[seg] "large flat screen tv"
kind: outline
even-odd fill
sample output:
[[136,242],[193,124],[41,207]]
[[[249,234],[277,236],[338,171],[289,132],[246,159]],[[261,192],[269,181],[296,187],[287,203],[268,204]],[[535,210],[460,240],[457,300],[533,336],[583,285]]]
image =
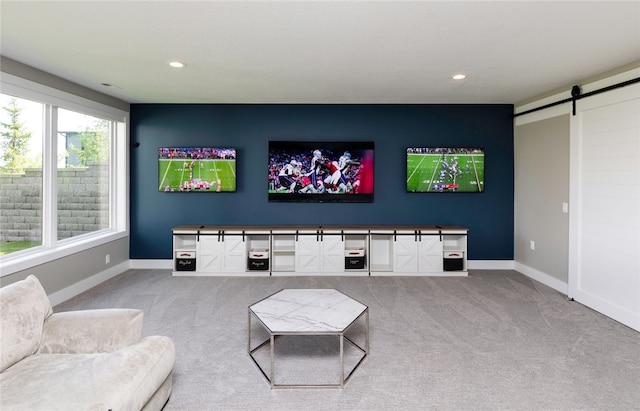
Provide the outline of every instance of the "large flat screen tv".
[[469,193],[478,193],[484,191],[484,166],[485,154],[482,148],[454,148],[432,147],[411,147],[406,150],[407,177],[406,182],[406,191],[414,193],[437,193],[446,192]]
[[158,152],[158,190],[164,192],[236,192],[236,150],[232,148],[212,147],[159,147]]
[[310,142],[288,141],[270,141],[268,149],[268,201],[287,202],[372,202],[374,193],[374,142]]

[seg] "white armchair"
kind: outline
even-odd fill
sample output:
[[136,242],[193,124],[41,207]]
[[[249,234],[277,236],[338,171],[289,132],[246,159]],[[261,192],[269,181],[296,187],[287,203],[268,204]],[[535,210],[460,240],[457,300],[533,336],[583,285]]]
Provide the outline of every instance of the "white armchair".
[[0,288],[0,408],[4,411],[13,410],[160,410],[167,403],[172,387],[172,372],[175,362],[175,348],[171,338],[160,336],[142,337],[143,312],[135,309],[109,309],[54,313],[44,290],[35,276]]

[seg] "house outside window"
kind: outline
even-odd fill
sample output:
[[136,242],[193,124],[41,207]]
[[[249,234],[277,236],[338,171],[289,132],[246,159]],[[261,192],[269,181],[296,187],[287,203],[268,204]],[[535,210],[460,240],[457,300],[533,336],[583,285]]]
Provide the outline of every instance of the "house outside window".
[[109,228],[110,180],[110,147],[111,121],[64,109],[58,109],[57,133],[59,142],[58,146],[64,148],[62,155],[58,154],[57,177],[58,194],[57,199],[57,239],[60,240]]

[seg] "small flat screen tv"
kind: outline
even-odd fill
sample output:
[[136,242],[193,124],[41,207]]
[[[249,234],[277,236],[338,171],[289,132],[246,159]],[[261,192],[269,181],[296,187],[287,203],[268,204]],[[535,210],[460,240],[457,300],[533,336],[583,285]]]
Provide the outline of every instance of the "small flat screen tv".
[[159,147],[158,152],[158,190],[164,192],[236,192],[236,149],[226,147]]
[[479,193],[484,191],[484,170],[485,154],[482,148],[454,148],[432,147],[409,147],[406,151],[406,162],[407,166],[406,185],[407,192],[418,193],[440,193],[444,192],[459,193]]
[[374,193],[374,143],[357,141],[353,142],[322,142],[270,141],[268,149],[268,201],[288,202],[372,202]]

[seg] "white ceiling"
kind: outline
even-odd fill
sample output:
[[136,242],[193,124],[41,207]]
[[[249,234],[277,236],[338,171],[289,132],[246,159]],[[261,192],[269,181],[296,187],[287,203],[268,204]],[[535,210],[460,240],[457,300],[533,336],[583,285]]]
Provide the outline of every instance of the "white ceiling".
[[[631,63],[640,62],[640,1],[333,1],[22,1],[0,0],[1,55],[132,103],[517,103]],[[178,59],[188,66],[173,70],[167,63]],[[453,81],[450,76],[461,71],[469,76],[463,81]]]

